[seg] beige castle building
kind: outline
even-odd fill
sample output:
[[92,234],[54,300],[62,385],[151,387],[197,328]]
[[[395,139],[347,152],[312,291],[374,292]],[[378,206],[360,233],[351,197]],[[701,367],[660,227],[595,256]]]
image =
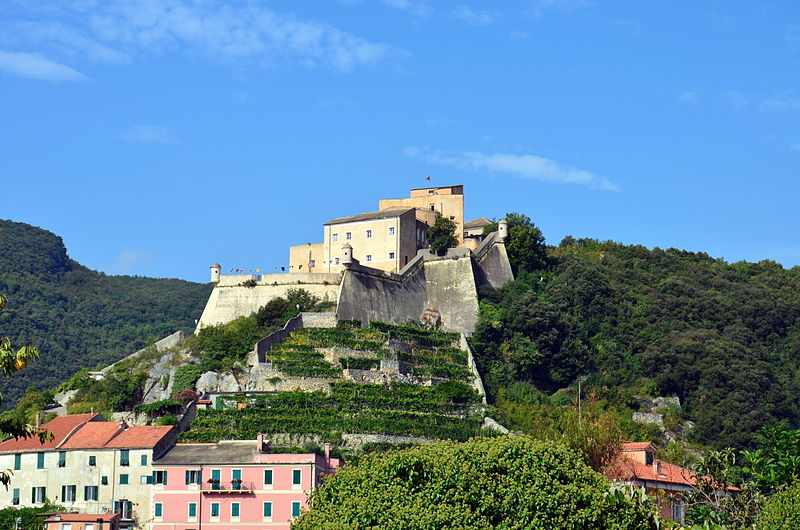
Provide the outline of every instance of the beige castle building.
[[474,249],[481,240],[483,227],[492,221],[481,217],[465,223],[463,185],[412,189],[409,197],[398,199],[380,199],[377,211],[331,220],[323,225],[323,239],[321,243],[290,246],[290,273],[336,273],[342,270],[343,247],[348,244],[352,249],[352,256],[363,265],[388,272],[399,272],[414,258],[418,250],[429,246],[424,234],[439,215],[455,222],[459,246]]

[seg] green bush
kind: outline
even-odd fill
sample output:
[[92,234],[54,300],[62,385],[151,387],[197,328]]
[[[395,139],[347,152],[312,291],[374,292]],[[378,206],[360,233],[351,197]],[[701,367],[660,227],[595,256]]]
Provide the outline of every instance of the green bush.
[[202,370],[200,366],[192,364],[186,364],[177,368],[173,377],[173,386],[172,391],[174,395],[184,390],[195,390],[196,383],[202,373]]
[[757,518],[757,524],[758,528],[774,530],[792,530],[800,528],[800,482],[796,482],[780,491],[767,500]]
[[170,425],[174,425],[178,422],[177,418],[174,414],[170,413],[161,417],[156,421],[156,425],[163,426]]
[[502,437],[490,439],[474,439],[464,443],[440,442],[402,450],[364,456],[356,463],[344,467],[311,494],[310,510],[292,523],[293,530],[348,528],[394,528],[417,529],[442,528],[477,529],[584,528],[616,528],[647,529],[656,527],[656,519],[652,512],[640,509],[624,496],[610,494],[610,485],[604,477],[588,468],[575,453],[556,445],[520,437]]

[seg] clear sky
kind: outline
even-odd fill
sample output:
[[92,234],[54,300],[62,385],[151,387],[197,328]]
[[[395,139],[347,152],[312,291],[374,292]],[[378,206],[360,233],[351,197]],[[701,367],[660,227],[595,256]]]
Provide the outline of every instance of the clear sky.
[[0,218],[30,223],[62,235],[72,259],[103,272],[208,281],[208,265],[269,271],[288,263],[288,245],[321,241],[324,221],[377,209],[377,199],[407,196],[409,188],[433,185],[465,184],[466,217],[500,217],[511,210],[529,215],[553,245],[566,235],[703,251],[730,261],[772,259],[790,267],[800,264],[797,205],[800,189],[800,1],[692,0],[665,2],[578,0],[463,1],[385,0],[254,1],[166,0],[95,1],[4,0],[0,6]]

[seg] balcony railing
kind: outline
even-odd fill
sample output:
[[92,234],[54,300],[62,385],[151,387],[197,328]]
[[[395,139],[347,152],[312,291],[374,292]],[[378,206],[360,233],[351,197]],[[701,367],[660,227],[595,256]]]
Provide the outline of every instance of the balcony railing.
[[213,481],[215,482],[207,482],[202,485],[202,493],[251,493],[254,489],[254,483],[241,481],[221,482]]

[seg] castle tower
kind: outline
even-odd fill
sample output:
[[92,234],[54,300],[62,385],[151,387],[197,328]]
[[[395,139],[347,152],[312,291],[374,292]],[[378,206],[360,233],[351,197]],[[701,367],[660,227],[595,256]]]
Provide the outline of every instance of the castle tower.
[[352,246],[347,242],[342,248],[342,252],[341,265],[346,266],[351,265],[353,262],[352,250]]
[[505,218],[498,221],[498,236],[501,241],[505,241],[508,236],[508,225]]
[[210,268],[210,280],[212,284],[218,284],[220,281],[221,265],[217,263],[213,263]]

